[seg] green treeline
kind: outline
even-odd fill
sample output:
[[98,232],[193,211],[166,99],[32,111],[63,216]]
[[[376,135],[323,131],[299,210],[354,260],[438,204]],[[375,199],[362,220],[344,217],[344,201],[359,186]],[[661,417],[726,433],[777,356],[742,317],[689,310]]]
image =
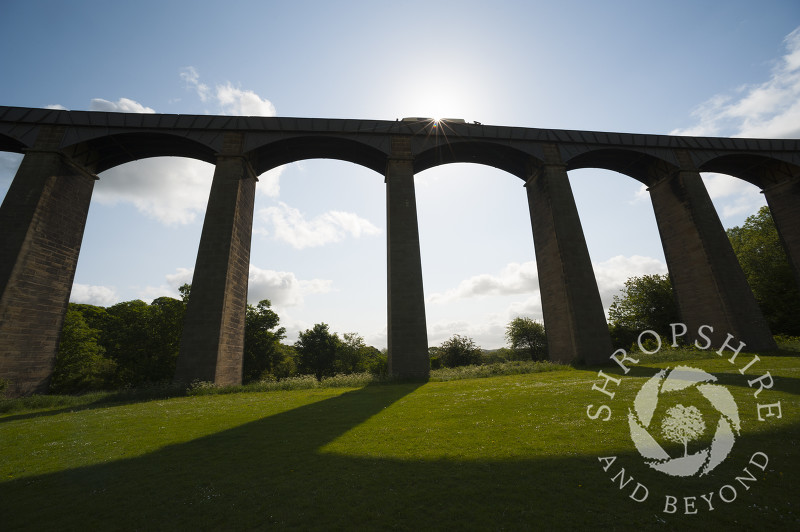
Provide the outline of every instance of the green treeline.
[[[82,393],[92,390],[115,390],[171,381],[174,375],[183,327],[183,322],[190,291],[189,284],[181,287],[182,300],[162,296],[149,304],[139,300],[124,302],[108,307],[71,303],[67,310],[50,390],[54,394]],[[248,305],[246,311],[243,365],[243,383],[283,379],[301,374],[312,374],[319,379],[341,373],[371,373],[385,376],[387,369],[386,354],[374,347],[366,345],[362,337],[354,333],[347,333],[342,336],[330,332],[326,324],[317,324],[311,329],[300,333],[298,342],[293,345],[284,344],[286,329],[279,326],[279,316],[272,310],[270,300],[262,300],[256,305]]]
[[[171,381],[174,377],[190,285],[180,287],[181,299],[161,297],[148,304],[140,300],[124,302],[106,308],[83,304],[70,304],[67,312],[50,393],[78,393],[94,390],[113,390]],[[313,375],[318,381],[338,374],[369,373],[380,377],[387,374],[387,352],[365,344],[363,337],[355,333],[334,334],[324,322],[300,333],[294,345],[285,345],[286,332],[268,300],[262,300],[256,305],[248,305],[246,311],[243,368],[243,383],[280,380],[299,375]],[[767,206],[738,226],[726,231],[742,268],[773,333],[777,335],[800,336],[800,296],[788,261]],[[609,327],[615,347],[629,348],[642,330],[651,329],[666,337],[670,332],[669,324],[681,321],[668,275],[646,275],[628,279],[609,309]],[[549,356],[544,325],[526,317],[516,317],[506,327],[506,339],[509,347],[488,351],[477,346],[472,338],[456,334],[438,346],[429,348],[431,369],[524,360],[547,360]]]
[[[139,300],[124,302],[108,307],[71,303],[67,312],[50,390],[54,394],[72,394],[98,390],[116,390],[172,381],[175,371],[190,285],[181,286],[182,300],[162,296],[149,304]],[[285,345],[286,332],[268,299],[246,308],[243,366],[243,383],[281,380],[300,375],[312,375],[318,380],[340,374],[370,373],[379,377],[387,376],[387,352],[365,344],[363,337],[355,333],[336,334],[330,331],[328,324],[320,323],[300,333],[294,345]],[[510,347],[488,352],[479,348],[470,337],[455,335],[437,347],[430,347],[432,369],[494,363],[512,360],[542,360],[547,358],[545,333],[543,325],[528,318],[517,317],[509,325],[506,334]]]

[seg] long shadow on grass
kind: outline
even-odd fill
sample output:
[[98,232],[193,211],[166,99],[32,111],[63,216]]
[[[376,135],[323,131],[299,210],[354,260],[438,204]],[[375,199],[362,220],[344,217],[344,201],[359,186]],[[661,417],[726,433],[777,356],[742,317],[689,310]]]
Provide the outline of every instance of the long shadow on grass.
[[[663,495],[653,488],[653,501],[642,504],[627,499],[629,490],[619,491],[602,470],[596,456],[574,455],[525,460],[403,460],[382,456],[359,457],[330,454],[320,448],[415,391],[418,385],[370,386],[182,444],[171,446],[141,457],[8,482],[0,483],[0,522],[4,530],[250,530],[254,529],[345,530],[489,530],[670,528],[686,522],[661,514]],[[797,427],[748,442],[743,437],[739,447],[762,449],[787,468],[785,477],[772,472],[747,494],[740,494],[742,509],[737,512],[731,504],[714,513],[689,517],[689,526],[697,525],[794,527],[798,522],[787,501],[800,472],[796,451],[789,456],[786,446],[797,448],[799,437]],[[620,453],[618,463],[639,479],[653,477],[635,453]],[[719,488],[720,479],[695,480],[675,492],[692,496]],[[728,484],[750,457],[739,454],[723,480]],[[575,434],[576,443],[587,435]],[[546,437],[532,431],[531,438]]]

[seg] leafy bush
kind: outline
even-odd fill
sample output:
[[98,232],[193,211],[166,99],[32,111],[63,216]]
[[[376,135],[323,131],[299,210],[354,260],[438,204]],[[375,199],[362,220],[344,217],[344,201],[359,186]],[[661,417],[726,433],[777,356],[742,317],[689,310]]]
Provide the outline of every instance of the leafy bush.
[[507,327],[505,335],[508,342],[513,350],[520,353],[524,359],[533,360],[543,360],[548,358],[548,350],[545,329],[543,324],[526,317],[517,317],[512,320]]
[[441,344],[438,353],[441,365],[445,367],[454,367],[478,364],[481,362],[482,352],[472,339],[468,337],[456,334]]

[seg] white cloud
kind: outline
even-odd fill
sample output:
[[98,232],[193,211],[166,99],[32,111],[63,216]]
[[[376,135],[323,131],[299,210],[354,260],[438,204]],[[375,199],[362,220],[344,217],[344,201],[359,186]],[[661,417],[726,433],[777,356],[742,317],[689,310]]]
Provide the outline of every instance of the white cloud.
[[250,116],[276,116],[276,109],[270,101],[262,98],[252,91],[248,90],[242,90],[233,86],[230,82],[226,82],[226,84],[216,87],[216,98],[223,111],[223,114]]
[[94,199],[103,204],[112,205],[120,202],[133,204],[142,214],[169,225],[192,223],[197,215],[205,211],[214,170],[212,165],[202,161],[170,157],[160,157],[135,161],[113,168],[102,173],[94,191]]
[[85,284],[73,284],[70,296],[70,301],[74,303],[81,303],[107,307],[119,302],[120,298],[113,287],[84,285]]
[[304,214],[280,201],[279,205],[258,210],[257,217],[267,226],[255,229],[255,233],[265,235],[272,234],[275,238],[291,245],[296,249],[320,246],[341,241],[349,236],[356,238],[380,234],[380,229],[370,222],[354,213],[338,211],[329,211],[306,221]]
[[499,275],[481,274],[462,281],[456,288],[443,293],[434,293],[428,297],[428,302],[432,304],[442,304],[451,302],[457,299],[479,296],[496,295],[512,295],[539,291],[538,274],[534,260],[521,264],[512,262],[502,270]]
[[155,110],[149,107],[144,106],[136,101],[126,98],[120,98],[117,102],[113,102],[99,98],[95,98],[90,101],[89,110],[91,111],[114,112],[137,113],[155,113]]
[[173,288],[176,293],[179,287],[185,284],[191,284],[193,275],[193,270],[185,268],[177,268],[175,273],[166,275],[166,279],[169,286]]
[[693,126],[672,131],[672,135],[720,136],[774,138],[797,138],[800,134],[800,26],[785,38],[786,53],[779,60],[773,69],[770,79],[762,83],[740,87],[734,94],[717,94],[696,108],[691,115],[697,119],[697,123]]
[[201,82],[199,74],[193,66],[182,68],[179,74],[182,79],[186,82],[187,88],[194,90],[198,95],[202,102],[213,101],[218,107],[217,113],[228,115],[251,116],[276,116],[276,110],[273,104],[268,100],[261,97],[252,90],[244,90],[235,86],[229,81],[217,86],[213,92],[208,85]]
[[45,109],[56,110],[67,110],[67,108],[62,105],[58,104],[52,104],[45,106]]
[[265,299],[269,299],[274,307],[287,307],[303,305],[305,295],[326,293],[332,290],[332,281],[320,279],[302,280],[296,278],[295,273],[261,269],[251,264],[249,274],[248,300],[253,303]]
[[280,177],[287,166],[283,165],[276,168],[274,168],[258,176],[259,181],[256,188],[257,192],[271,198],[278,198],[280,191]]

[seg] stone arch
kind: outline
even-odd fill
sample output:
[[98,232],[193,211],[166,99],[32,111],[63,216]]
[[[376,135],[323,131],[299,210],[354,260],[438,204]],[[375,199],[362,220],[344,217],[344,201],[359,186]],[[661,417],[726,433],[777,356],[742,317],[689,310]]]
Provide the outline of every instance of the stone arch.
[[197,141],[175,134],[148,131],[144,132],[130,132],[99,136],[67,147],[63,150],[74,160],[96,174],[125,163],[144,158],[167,156],[183,157],[201,160],[212,164],[216,164],[216,154],[213,148]]
[[610,148],[603,148],[587,151],[572,157],[565,161],[567,171],[571,170],[589,168],[599,168],[614,171],[630,177],[648,186],[663,177],[676,173],[679,169],[677,165],[663,158],[639,151],[630,149]]
[[782,243],[790,262],[798,288],[800,285],[800,166],[776,158],[755,154],[740,153],[715,157],[701,164],[699,170],[724,174],[746,181],[760,188],[765,197]]
[[414,159],[414,173],[416,174],[433,167],[450,163],[476,163],[494,167],[507,172],[525,181],[531,173],[531,165],[539,163],[531,155],[515,148],[503,144],[481,141],[455,141],[439,144],[416,155]]
[[757,154],[740,153],[719,156],[704,162],[698,167],[699,171],[726,174],[749,182],[762,189],[768,188],[772,185],[786,181],[800,175],[800,166],[783,161],[779,159]]
[[699,173],[688,153],[677,150],[662,158],[639,151],[613,148],[589,151],[573,157],[567,163],[567,169],[598,167],[616,171],[637,179],[648,187],[672,284],[682,321],[687,324],[691,336],[701,325],[711,324],[714,330],[711,339],[713,345],[723,345],[728,333],[757,350],[775,349],[774,341],[737,260]]
[[303,135],[280,140],[261,145],[251,150],[247,154],[251,160],[255,171],[259,175],[273,168],[293,162],[308,159],[335,159],[354,163],[370,169],[382,175],[385,173],[388,160],[388,154],[376,148],[365,143],[342,137],[314,135]]

